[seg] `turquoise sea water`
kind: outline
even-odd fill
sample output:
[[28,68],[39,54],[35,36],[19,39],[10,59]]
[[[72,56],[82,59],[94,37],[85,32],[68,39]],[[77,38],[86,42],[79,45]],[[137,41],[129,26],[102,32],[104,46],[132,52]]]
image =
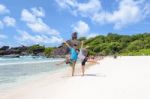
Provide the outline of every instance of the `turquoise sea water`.
[[56,66],[56,62],[57,63],[63,60],[64,59],[58,59],[57,57],[57,59],[41,57],[24,56],[23,56],[19,58],[1,58],[0,56],[0,90],[3,89],[7,89],[17,85],[18,84],[30,79],[31,79],[40,75],[44,74],[48,73],[47,74],[51,72],[62,68],[66,66],[65,64],[61,66]]

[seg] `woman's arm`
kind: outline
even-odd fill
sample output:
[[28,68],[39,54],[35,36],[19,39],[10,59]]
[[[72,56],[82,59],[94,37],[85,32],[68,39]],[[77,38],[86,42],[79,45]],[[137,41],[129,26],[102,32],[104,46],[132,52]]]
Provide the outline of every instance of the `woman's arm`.
[[64,42],[70,49],[71,47],[65,40]]

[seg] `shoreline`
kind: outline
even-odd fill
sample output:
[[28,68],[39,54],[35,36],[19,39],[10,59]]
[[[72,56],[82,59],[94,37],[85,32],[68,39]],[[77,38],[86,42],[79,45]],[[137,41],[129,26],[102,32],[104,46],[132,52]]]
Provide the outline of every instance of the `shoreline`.
[[[0,92],[0,99],[14,99],[11,97],[15,97],[19,95],[19,96],[23,93],[28,93],[32,90],[29,89],[35,89],[40,86],[51,84],[53,85],[54,84],[57,82],[64,80],[66,80],[71,77],[72,77],[71,74],[71,67],[69,65],[66,67],[64,67],[60,69],[52,71],[48,73],[40,74],[38,76],[34,77],[33,78],[22,83],[17,86],[10,88],[12,89],[7,89],[2,91],[1,89]],[[80,70],[81,68],[80,63],[77,63],[76,65],[75,76],[77,76],[81,75],[81,71]],[[86,67],[85,68],[86,71],[90,66],[95,65],[93,64],[87,63]]]

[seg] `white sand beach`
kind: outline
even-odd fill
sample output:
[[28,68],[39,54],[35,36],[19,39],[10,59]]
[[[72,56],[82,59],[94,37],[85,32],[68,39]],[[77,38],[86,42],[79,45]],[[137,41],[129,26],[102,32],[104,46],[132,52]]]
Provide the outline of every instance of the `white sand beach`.
[[78,69],[77,68],[76,75],[77,76],[71,77],[71,73],[69,72],[70,68],[61,70],[59,72],[48,75],[37,80],[35,80],[21,87],[0,93],[0,99],[150,99],[150,56],[123,56],[116,59],[115,59],[111,57],[107,57],[101,61],[99,62],[101,63],[90,67],[86,70],[85,75],[84,77],[80,76],[80,70]]

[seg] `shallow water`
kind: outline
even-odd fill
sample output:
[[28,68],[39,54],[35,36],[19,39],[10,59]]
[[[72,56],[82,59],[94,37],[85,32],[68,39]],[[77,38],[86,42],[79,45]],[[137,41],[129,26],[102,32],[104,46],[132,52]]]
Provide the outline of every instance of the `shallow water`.
[[19,84],[23,82],[33,78],[39,76],[43,74],[49,73],[56,70],[60,69],[66,66],[64,63],[62,66],[56,66],[55,64],[63,60],[64,59],[57,59],[59,58],[55,59],[42,57],[35,57],[37,58],[30,56],[23,56],[25,57],[15,58],[0,58],[0,90],[3,89],[7,89],[14,86],[18,86],[16,85]]

